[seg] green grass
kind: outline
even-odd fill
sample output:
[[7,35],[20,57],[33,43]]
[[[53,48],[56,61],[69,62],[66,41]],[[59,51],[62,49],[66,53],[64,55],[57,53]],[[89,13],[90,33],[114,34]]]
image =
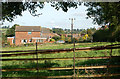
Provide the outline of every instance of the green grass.
[[[58,49],[69,48],[73,48],[73,44],[41,44],[43,45],[38,45],[38,49]],[[107,45],[111,45],[110,41],[109,43],[105,42],[95,42],[93,43],[76,43],[75,47],[76,45],[76,48],[85,47],[91,47],[98,46]],[[3,47],[2,50],[5,51],[10,50],[8,51],[15,50],[34,50],[37,48],[34,46],[20,46],[22,47],[18,46],[20,47]],[[112,44],[117,44],[115,42]],[[117,43],[118,43],[118,42],[117,41]]]
[[[109,61],[112,64],[116,65],[120,65],[119,59],[110,60],[104,59],[94,59],[96,60],[90,59],[92,60],[76,60],[75,63],[76,66],[90,66],[95,65],[93,66],[100,65],[107,65]],[[37,64],[36,61],[6,61],[2,62],[2,68],[4,69],[9,68],[36,68]],[[65,61],[67,60],[56,60],[46,61],[42,60],[44,61],[39,61],[39,67],[43,68],[46,67],[69,67],[73,66],[73,60]],[[97,51],[85,51],[77,52],[76,50],[75,55],[77,57],[88,57],[105,56],[110,56],[110,50],[101,50]],[[3,72],[2,75],[4,77],[24,77],[37,76],[37,72],[35,71],[13,71],[9,72]],[[51,76],[68,75],[73,75],[73,70],[55,70],[57,71],[51,70],[39,70],[39,76]],[[38,45],[38,49],[56,49],[69,48],[73,48],[73,44],[44,44],[42,45]],[[73,57],[73,52],[67,52],[65,53],[48,54],[39,54],[39,58],[58,58]],[[96,42],[94,43],[76,43],[76,48],[87,47],[100,46],[105,45],[109,45],[112,43],[102,42]],[[107,70],[105,69],[90,69],[89,68],[88,73],[85,72],[85,70],[76,70],[76,73],[80,75],[84,74],[95,74],[93,73],[100,74],[105,74]],[[12,50],[35,50],[35,46],[31,46],[27,47],[23,46],[25,47],[10,47],[2,48],[3,51]],[[1,57],[4,58],[34,58],[37,56],[35,55],[28,55],[26,56],[9,57]],[[115,56],[120,56],[120,49],[113,49],[112,55]],[[119,73],[120,68],[115,68],[117,69],[111,69],[110,73]],[[116,44],[115,42],[112,44]]]

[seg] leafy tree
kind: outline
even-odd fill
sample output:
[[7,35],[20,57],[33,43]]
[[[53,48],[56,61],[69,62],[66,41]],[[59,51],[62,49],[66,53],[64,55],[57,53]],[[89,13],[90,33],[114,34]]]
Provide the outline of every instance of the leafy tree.
[[84,29],[82,29],[81,33],[84,34],[86,34],[88,32]]
[[92,32],[91,29],[87,29],[87,33],[90,38],[92,36]]
[[8,29],[10,27],[8,26],[3,26],[2,29]]
[[68,37],[71,37],[71,35],[68,35]]
[[4,33],[2,33],[2,45],[6,43],[7,41],[7,39]]
[[50,41],[55,42],[55,39],[50,39]]
[[70,37],[68,40],[68,43],[72,43],[72,41]]
[[69,38],[67,37],[65,37],[65,43],[70,43],[68,42]]
[[89,34],[85,34],[82,38],[84,39],[82,40],[87,40],[89,36],[87,35]]
[[95,41],[99,42],[97,41],[102,42],[107,42],[110,41],[108,42],[120,41],[120,30],[115,34],[113,35],[115,36],[113,36],[111,31],[108,29],[103,29],[105,30],[99,29],[101,30],[97,30],[93,35],[93,41]]
[[65,34],[64,30],[60,28],[54,28],[52,29],[53,33],[61,34]]
[[76,43],[80,41],[76,38],[73,38],[74,41],[72,41]]
[[79,39],[79,42],[82,42],[83,40],[81,36]]
[[60,37],[59,36],[55,36],[51,38],[56,40],[55,41],[61,40],[60,39]]
[[88,2],[90,3],[85,3],[85,5],[89,8],[87,9],[88,13],[87,14],[89,18],[93,18],[93,22],[99,24],[99,25],[104,24],[110,23],[111,25],[111,23],[116,24],[119,22],[115,23],[114,20],[114,19],[118,19],[116,20],[118,21],[120,17],[118,16],[120,16],[119,13],[120,15],[119,10],[120,4],[116,2],[111,2],[113,3],[109,2]]
[[5,19],[11,22],[12,21],[13,21],[16,16],[17,18],[17,15],[22,16],[22,12],[27,10],[32,14],[30,15],[37,16],[36,11],[37,13],[36,8],[39,7],[40,9],[43,8],[44,4],[44,2],[38,2],[40,3],[34,2],[24,2],[26,3],[20,2],[2,2],[2,18],[3,22]]
[[[32,16],[37,16],[41,15],[38,13],[37,15],[37,10],[36,9],[38,8],[43,9],[45,4],[45,2],[2,2],[2,15],[3,13],[2,18],[3,22],[5,19],[11,22],[18,16],[16,15],[22,16],[22,12],[28,10]],[[73,7],[74,8],[78,8],[76,7],[82,3],[76,2],[48,2],[52,5],[50,6],[53,7],[57,10],[61,9],[60,8],[65,12],[67,12],[69,8]]]
[[60,39],[65,41],[65,36],[63,35],[61,35]]
[[20,25],[16,24],[14,25],[6,31],[6,37],[10,37],[15,36],[15,27]]
[[110,36],[109,30],[105,29],[107,30],[100,30],[102,29],[98,30],[93,34],[93,41],[100,42],[104,42],[112,40],[110,39],[111,35]]
[[[120,8],[119,10],[120,5],[119,2],[97,2],[99,3],[93,2],[89,2],[91,3],[85,3],[85,5],[89,8],[87,9],[88,13],[87,12],[88,17],[86,18],[92,18],[93,19],[93,23],[96,23],[100,25],[104,25],[108,24],[109,26],[109,35],[112,34],[111,38],[112,37],[115,41],[115,39],[120,39],[116,37],[116,34],[120,33],[119,32],[120,26],[119,28],[120,24],[120,20],[119,22],[120,18]],[[120,37],[120,35],[117,36]]]

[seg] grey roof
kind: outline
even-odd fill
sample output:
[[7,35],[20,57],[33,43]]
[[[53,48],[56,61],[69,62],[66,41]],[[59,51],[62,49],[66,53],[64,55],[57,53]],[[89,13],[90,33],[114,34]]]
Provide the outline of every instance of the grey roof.
[[40,32],[41,30],[41,26],[16,26],[15,31],[24,32],[32,32],[32,31],[36,32]]
[[50,29],[48,28],[46,28],[42,27],[41,30],[42,33],[50,33]]

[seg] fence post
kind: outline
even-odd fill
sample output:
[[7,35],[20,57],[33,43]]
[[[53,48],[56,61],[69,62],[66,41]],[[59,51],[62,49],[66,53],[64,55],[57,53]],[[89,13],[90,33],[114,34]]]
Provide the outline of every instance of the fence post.
[[112,56],[112,49],[111,47],[110,56]]
[[[111,58],[110,58],[107,66],[107,75],[108,75],[108,79],[111,77],[109,76],[110,75],[110,68],[109,67],[111,62]],[[112,46],[111,46],[111,49],[110,49],[110,57],[112,57]],[[112,45],[112,44],[111,44]]]
[[75,67],[75,39],[72,41],[74,42],[74,46],[73,50],[74,58],[73,59],[74,63],[72,64],[74,64],[73,69],[74,67],[74,79],[76,78]]
[[37,79],[38,79],[38,66],[39,68],[38,63],[38,54],[37,49],[38,51],[37,46],[37,41],[36,43],[36,53],[37,65],[37,69],[36,67],[37,71]]

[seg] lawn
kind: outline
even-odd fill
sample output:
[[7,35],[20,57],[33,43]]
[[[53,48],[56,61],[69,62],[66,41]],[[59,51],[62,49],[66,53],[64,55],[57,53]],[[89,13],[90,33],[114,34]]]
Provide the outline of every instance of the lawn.
[[[73,70],[39,70],[39,72],[37,75],[37,71],[15,71],[3,72],[2,75],[4,77],[23,77],[38,76],[36,75],[42,76],[51,76],[68,75],[73,75]],[[109,61],[111,65],[120,65],[119,59],[110,60],[106,59],[88,59],[90,60],[84,59],[86,60],[76,60],[75,62],[75,66],[90,66],[107,65]],[[37,64],[38,63],[34,60],[35,61],[6,61],[2,62],[2,67],[3,69],[17,68],[36,68]],[[38,62],[40,63],[38,64],[40,68],[53,67],[72,67],[73,65],[73,60],[43,60]],[[88,57],[105,56],[110,56],[110,50],[100,50],[98,51],[80,51],[82,52],[75,51],[75,57]],[[38,49],[58,49],[69,48],[73,48],[73,44],[44,44],[42,45],[38,45]],[[73,52],[68,52],[64,53],[48,54],[39,54],[38,57],[41,58],[60,58],[73,57]],[[87,70],[81,69],[83,70],[76,70],[76,74],[82,75],[85,74],[95,74],[93,73],[100,74],[104,74],[108,71],[105,69],[90,69],[86,71]],[[111,43],[103,42],[95,42],[93,43],[76,43],[76,48],[87,47],[99,46],[106,45],[111,45]],[[27,46],[22,47],[10,47],[2,48],[3,51],[12,50],[35,50],[36,47],[34,46]],[[28,56],[24,56],[8,57],[2,57],[3,59],[6,58],[34,58],[37,56],[35,55],[26,55]],[[112,55],[115,56],[120,56],[120,49],[113,49]],[[109,73],[118,73],[120,69],[120,68],[116,68],[112,69],[112,67]],[[118,42],[114,42],[113,44],[118,44]]]

